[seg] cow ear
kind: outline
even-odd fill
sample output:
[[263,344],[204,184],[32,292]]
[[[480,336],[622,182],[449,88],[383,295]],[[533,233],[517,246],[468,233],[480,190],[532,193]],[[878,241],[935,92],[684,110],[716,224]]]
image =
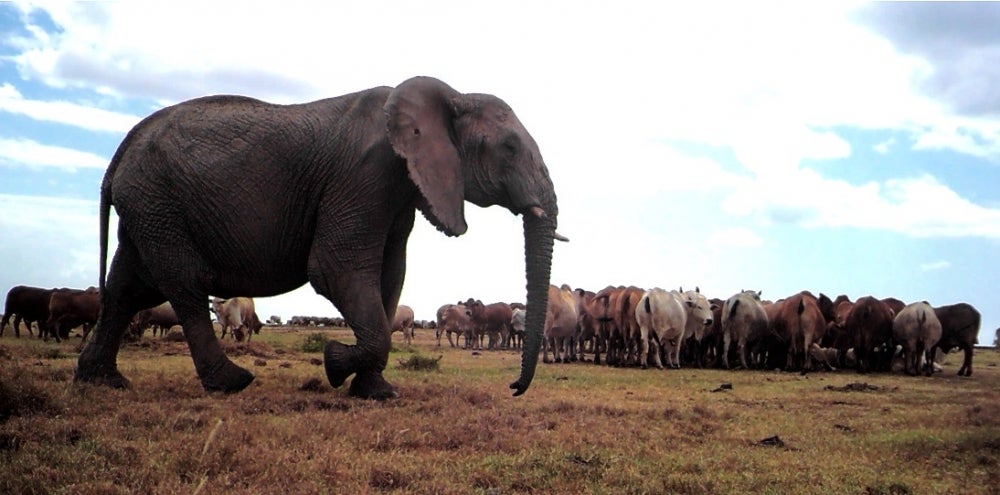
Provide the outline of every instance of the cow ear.
[[387,129],[389,140],[396,154],[406,159],[408,173],[422,196],[417,206],[428,220],[439,230],[450,236],[457,236],[466,232],[467,226],[464,217],[464,180],[459,152],[452,138],[453,132],[454,107],[451,103],[460,93],[437,79],[426,77],[416,77],[403,82],[390,93],[383,108],[387,118]]

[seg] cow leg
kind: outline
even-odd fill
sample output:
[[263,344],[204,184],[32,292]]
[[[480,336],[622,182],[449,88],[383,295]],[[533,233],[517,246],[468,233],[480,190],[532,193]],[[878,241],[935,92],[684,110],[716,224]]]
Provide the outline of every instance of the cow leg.
[[963,364],[958,373],[959,376],[964,376],[968,377],[972,375],[972,370],[973,348],[970,344],[966,346],[963,346],[964,356]]

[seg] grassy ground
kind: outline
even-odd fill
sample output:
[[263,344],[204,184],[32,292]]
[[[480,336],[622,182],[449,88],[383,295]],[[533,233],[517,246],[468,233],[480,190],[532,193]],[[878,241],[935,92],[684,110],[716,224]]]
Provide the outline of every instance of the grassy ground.
[[[475,352],[435,346],[432,332],[420,332],[409,348],[396,333],[386,377],[399,388],[401,399],[381,403],[353,399],[326,384],[319,351],[306,351],[313,329],[269,327],[249,345],[225,344],[229,356],[258,375],[246,391],[230,396],[205,394],[199,386],[185,344],[150,338],[122,350],[118,366],[134,385],[126,391],[70,386],[76,361],[75,342],[55,344],[25,338],[0,340],[0,493],[423,493],[446,494],[580,493],[649,494],[669,493],[922,494],[1000,493],[1000,352],[977,350],[973,378],[955,377],[960,356],[950,355],[943,372],[930,378],[838,372],[805,375],[757,371],[617,369],[589,364],[540,365],[535,381],[525,397],[512,398],[506,385],[517,377],[521,357],[516,352]],[[438,370],[414,371],[403,364],[437,364]],[[348,330],[324,331],[344,341],[353,340]]]

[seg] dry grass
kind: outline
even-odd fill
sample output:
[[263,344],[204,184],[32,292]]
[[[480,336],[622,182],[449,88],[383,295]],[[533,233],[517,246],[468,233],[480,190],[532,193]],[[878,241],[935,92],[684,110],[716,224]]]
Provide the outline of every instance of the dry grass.
[[[71,386],[77,343],[45,344],[29,339],[0,339],[0,493],[431,493],[435,494],[592,493],[638,494],[787,493],[927,494],[932,493],[998,493],[1000,470],[1000,354],[992,350],[978,350],[973,378],[954,377],[957,364],[947,364],[944,373],[930,378],[843,372],[810,374],[683,369],[678,371],[619,369],[589,364],[541,365],[528,395],[512,399],[506,385],[516,377],[521,358],[516,352],[474,352],[434,346],[432,332],[419,332],[412,347],[396,341],[385,376],[399,388],[401,399],[381,403],[348,398],[344,389],[333,390],[325,381],[319,353],[301,350],[312,330],[265,328],[252,344],[224,344],[229,356],[258,375],[253,385],[237,396],[207,395],[199,386],[185,344],[150,338],[122,350],[119,366],[134,384],[130,391]],[[435,371],[410,370],[404,363],[436,364]],[[352,341],[348,331],[327,331],[343,341]]]

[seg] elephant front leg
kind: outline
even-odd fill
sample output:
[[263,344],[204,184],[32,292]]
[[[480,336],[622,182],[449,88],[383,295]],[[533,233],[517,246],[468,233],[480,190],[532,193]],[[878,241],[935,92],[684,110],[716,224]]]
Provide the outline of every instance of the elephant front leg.
[[355,375],[348,390],[349,395],[363,398],[386,399],[398,396],[393,386],[383,378],[382,373],[386,366],[391,345],[388,319],[382,303],[377,274],[354,272],[329,278],[310,275],[311,282],[318,293],[327,297],[339,309],[356,336],[357,345],[347,345],[331,339],[324,348],[324,366],[328,380],[334,388],[340,387],[351,375]]

